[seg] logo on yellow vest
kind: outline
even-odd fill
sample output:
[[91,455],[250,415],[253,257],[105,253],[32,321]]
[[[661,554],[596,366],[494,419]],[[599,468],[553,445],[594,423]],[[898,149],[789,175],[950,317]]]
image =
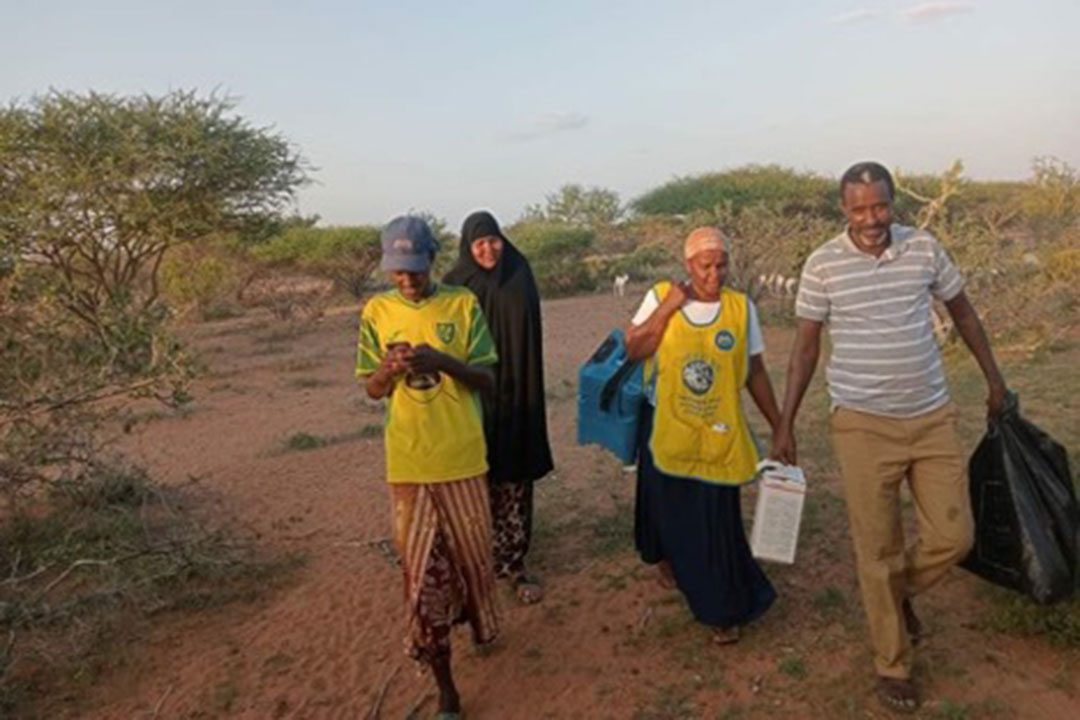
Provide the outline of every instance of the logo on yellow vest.
[[696,395],[703,395],[709,391],[714,381],[714,369],[710,364],[701,359],[691,359],[682,366],[682,381],[689,390]]
[[714,339],[715,344],[718,349],[722,351],[729,351],[735,346],[736,342],[734,335],[728,330],[719,330]]

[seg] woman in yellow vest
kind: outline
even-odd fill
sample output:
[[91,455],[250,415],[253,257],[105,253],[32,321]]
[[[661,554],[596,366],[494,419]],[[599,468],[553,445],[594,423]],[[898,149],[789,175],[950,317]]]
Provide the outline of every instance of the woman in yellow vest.
[[691,232],[684,242],[684,261],[689,281],[657,283],[648,293],[626,333],[627,353],[631,359],[644,359],[649,401],[642,420],[634,540],[644,562],[660,565],[661,584],[680,588],[697,620],[713,628],[715,641],[722,644],[738,641],[740,627],[762,615],[776,599],[775,590],[750,553],[740,513],[739,486],[753,479],[759,456],[739,399],[744,385],[772,428],[781,418],[762,356],[764,347],[756,311],[748,296],[724,286],[729,266],[728,239],[716,228],[700,227]]

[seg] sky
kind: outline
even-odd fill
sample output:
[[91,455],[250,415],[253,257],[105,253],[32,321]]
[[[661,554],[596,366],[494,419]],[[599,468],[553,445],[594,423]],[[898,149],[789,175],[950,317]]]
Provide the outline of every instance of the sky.
[[627,201],[674,178],[755,163],[778,164],[837,178],[855,160],[874,159],[909,172],[941,172],[959,157],[973,179],[1028,178],[1034,157],[1052,155],[1080,168],[1080,0],[973,0],[969,2],[920,2],[916,0],[715,0],[518,2],[514,0],[295,2],[240,0],[164,2],[99,0],[93,2],[0,0],[6,42],[0,44],[0,101],[13,102],[50,90],[161,94],[180,89],[231,96],[240,115],[289,138],[313,167],[312,182],[298,193],[298,212],[320,215],[322,224],[380,224],[403,211],[429,211],[456,227],[471,210],[489,208],[507,224],[567,182],[610,188]]

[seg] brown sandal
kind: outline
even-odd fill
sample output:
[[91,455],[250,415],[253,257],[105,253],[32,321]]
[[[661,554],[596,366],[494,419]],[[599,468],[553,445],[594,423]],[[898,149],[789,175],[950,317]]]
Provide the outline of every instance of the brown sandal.
[[921,703],[917,689],[911,680],[902,678],[879,677],[877,684],[877,695],[880,702],[888,709],[899,713],[908,714],[916,712],[919,708]]
[[535,576],[523,571],[514,578],[513,583],[514,590],[519,602],[524,605],[530,605],[538,603],[543,599],[544,593],[543,587],[539,579]]
[[718,645],[730,645],[738,642],[740,638],[740,629],[738,625],[734,625],[726,628],[718,627],[713,627],[713,642]]

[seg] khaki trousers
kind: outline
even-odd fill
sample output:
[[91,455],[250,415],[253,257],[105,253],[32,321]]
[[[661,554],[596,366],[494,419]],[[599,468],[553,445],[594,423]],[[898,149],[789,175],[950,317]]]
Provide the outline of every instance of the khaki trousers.
[[[840,408],[832,414],[833,442],[844,480],[860,589],[870,631],[878,675],[906,679],[911,673],[912,648],[902,617],[901,602],[932,586],[971,549],[974,533],[965,460],[961,454],[955,431],[955,406],[950,402],[941,408],[913,418],[891,418]],[[918,538],[905,549],[901,518],[901,484],[906,478],[914,504],[918,531]]]

